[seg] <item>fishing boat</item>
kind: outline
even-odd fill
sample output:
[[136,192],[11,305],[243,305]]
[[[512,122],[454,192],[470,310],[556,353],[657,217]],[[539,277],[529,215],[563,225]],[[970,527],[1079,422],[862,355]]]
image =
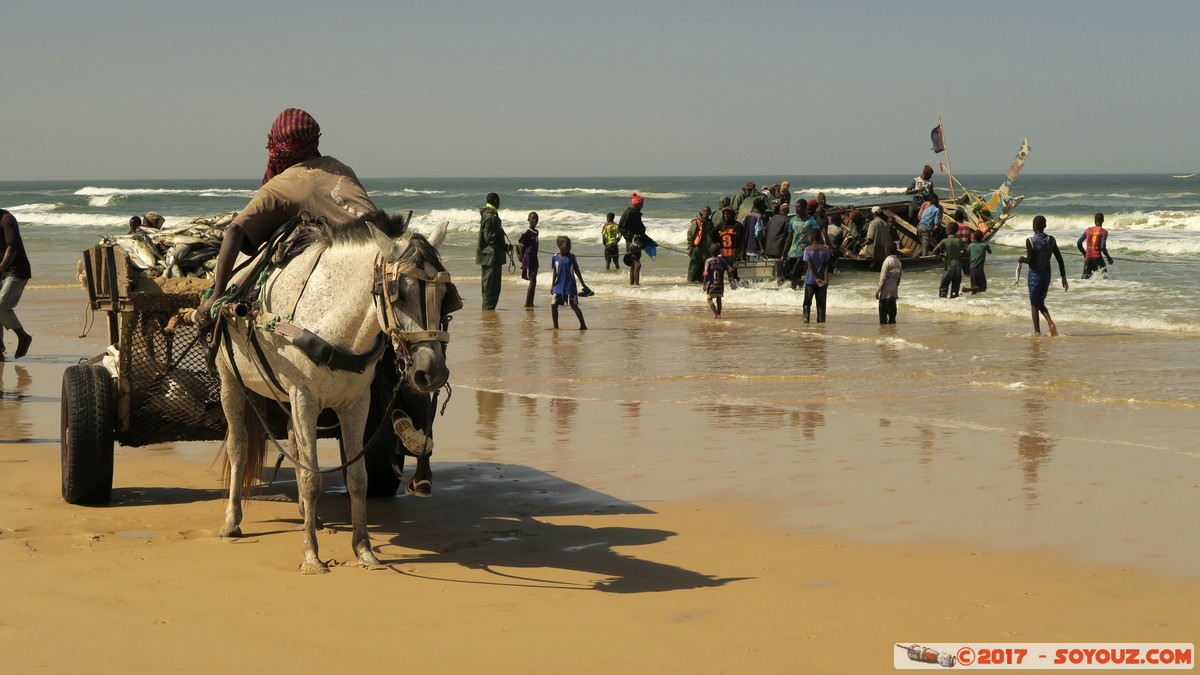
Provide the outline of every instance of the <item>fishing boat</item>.
[[1191,178],[1197,175],[1196,173],[1190,173],[1192,174],[1180,175],[1173,175],[1173,178],[1182,179]]
[[[984,231],[984,242],[990,241],[1007,223],[1025,197],[1011,195],[1011,189],[1031,149],[1025,138],[1000,187],[988,192],[974,192],[951,177],[952,184],[957,183],[960,193],[957,189],[954,195],[941,200],[943,226],[953,222],[956,213],[964,215],[964,222],[974,231]],[[905,270],[924,269],[943,266],[944,262],[940,257],[930,254],[918,256],[913,254],[920,248],[920,238],[916,225],[907,221],[910,200],[850,206],[827,207],[826,214],[833,220],[848,217],[851,210],[857,210],[869,218],[874,206],[892,215],[898,242],[897,253]],[[763,280],[780,278],[780,260],[759,260],[739,263],[737,267],[740,280]],[[837,270],[879,270],[879,263],[866,256],[864,249],[848,250],[844,248],[838,251]]]

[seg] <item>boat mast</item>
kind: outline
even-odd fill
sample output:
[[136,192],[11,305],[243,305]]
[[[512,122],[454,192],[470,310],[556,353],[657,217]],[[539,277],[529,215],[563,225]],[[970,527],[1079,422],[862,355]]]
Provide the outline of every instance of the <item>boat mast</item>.
[[944,126],[942,120],[941,115],[937,116],[938,127],[941,132],[941,139],[946,158],[945,164],[948,175],[948,184],[950,192],[950,197],[953,199],[955,195],[954,183],[955,181],[952,170],[948,145],[944,131]]

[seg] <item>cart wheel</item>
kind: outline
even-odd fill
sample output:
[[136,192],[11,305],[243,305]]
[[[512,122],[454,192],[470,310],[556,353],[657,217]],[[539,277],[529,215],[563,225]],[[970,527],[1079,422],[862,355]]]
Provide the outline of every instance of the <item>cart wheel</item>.
[[61,433],[62,497],[70,504],[102,504],[110,501],[113,475],[114,441],[114,407],[112,395],[112,378],[107,369],[100,366],[69,366],[64,373],[62,396]]

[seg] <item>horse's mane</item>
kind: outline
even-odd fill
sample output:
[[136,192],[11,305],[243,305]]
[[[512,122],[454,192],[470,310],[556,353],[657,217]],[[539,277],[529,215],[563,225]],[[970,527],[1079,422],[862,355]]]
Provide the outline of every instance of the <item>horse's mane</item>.
[[328,224],[309,233],[309,247],[319,250],[349,245],[365,245],[374,242],[374,237],[370,225],[374,226],[391,239],[398,239],[403,243],[407,243],[401,256],[399,262],[418,267],[430,262],[438,271],[445,271],[438,252],[424,235],[408,229],[408,224],[403,216],[390,214],[380,211],[362,216],[349,223],[335,226]]

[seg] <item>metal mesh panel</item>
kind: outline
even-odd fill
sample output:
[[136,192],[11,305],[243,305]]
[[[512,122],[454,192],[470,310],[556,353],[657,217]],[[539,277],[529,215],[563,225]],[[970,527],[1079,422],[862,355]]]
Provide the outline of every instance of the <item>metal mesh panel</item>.
[[[165,328],[174,311],[137,311],[122,317],[125,323],[121,332],[122,375],[130,384],[129,428],[120,440],[124,445],[137,446],[163,442],[217,440],[224,438],[226,424],[220,401],[220,378],[207,370],[207,343],[194,325],[179,324],[173,333],[166,332]],[[195,306],[195,297],[183,296],[178,307]]]

